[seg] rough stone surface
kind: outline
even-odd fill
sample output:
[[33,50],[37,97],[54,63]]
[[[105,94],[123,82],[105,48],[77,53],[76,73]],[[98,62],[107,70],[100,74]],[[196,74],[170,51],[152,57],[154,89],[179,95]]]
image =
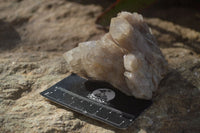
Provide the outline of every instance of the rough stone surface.
[[109,32],[100,39],[95,41],[89,41],[81,43],[75,48],[65,53],[64,56],[68,64],[69,71],[90,79],[106,81],[110,83],[122,92],[129,96],[133,96],[137,98],[144,99],[151,99],[153,94],[157,90],[160,80],[167,74],[167,63],[157,44],[156,40],[152,34],[151,30],[148,26],[144,21],[143,16],[137,13],[121,12],[115,17],[111,19],[110,28]]
[[140,132],[155,133],[175,133],[179,132],[190,133],[199,133],[200,129],[199,125],[200,121],[200,56],[199,58],[200,32],[199,23],[200,19],[200,15],[198,10],[182,6],[175,6],[171,5],[166,8],[163,6],[153,6],[141,12],[146,17],[145,20],[152,29],[153,33],[157,39],[163,53],[169,64],[170,71],[166,77],[161,81],[159,90],[153,100],[153,105],[140,116],[131,127],[126,130],[119,130],[102,123],[86,117],[67,109],[61,107],[48,101],[38,94],[41,92],[68,75],[69,75],[65,61],[62,57],[63,52],[75,47],[80,42],[91,40],[95,40],[105,33],[104,31],[97,29],[94,23],[96,16],[105,8],[107,0],[98,0],[94,2],[94,0],[85,0],[82,2],[79,0],[59,0],[42,0],[38,1],[32,0],[1,0],[0,9],[0,106],[0,132],[44,132],[49,133],[53,132],[92,133],[136,133]]

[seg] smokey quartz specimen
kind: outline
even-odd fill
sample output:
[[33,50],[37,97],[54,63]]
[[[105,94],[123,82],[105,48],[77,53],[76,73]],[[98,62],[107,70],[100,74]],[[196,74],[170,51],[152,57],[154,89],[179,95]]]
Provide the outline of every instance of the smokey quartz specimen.
[[116,18],[112,18],[109,32],[103,36],[100,40],[94,41],[90,41],[81,43],[75,48],[65,53],[64,56],[69,65],[69,70],[72,72],[84,77],[95,80],[101,80],[106,81],[110,83],[121,91],[127,95],[132,96],[143,99],[152,99],[152,92],[156,91],[156,90],[161,79],[163,78],[167,71],[167,63],[162,54],[153,35],[152,34],[150,29],[144,21],[142,16],[136,13],[120,12]]

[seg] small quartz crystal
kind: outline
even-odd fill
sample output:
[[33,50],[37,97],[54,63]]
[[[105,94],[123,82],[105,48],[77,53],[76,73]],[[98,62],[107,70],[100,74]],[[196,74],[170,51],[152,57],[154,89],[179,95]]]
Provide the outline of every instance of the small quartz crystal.
[[112,18],[110,26],[109,32],[103,36],[100,40],[94,41],[90,41],[81,43],[75,48],[65,53],[64,56],[69,66],[70,71],[86,78],[96,80],[100,80],[108,82],[118,89],[122,92],[129,96],[133,96],[137,98],[144,99],[152,99],[152,94],[158,87],[159,82],[164,76],[167,72],[167,63],[159,48],[155,39],[151,32],[150,28],[148,26],[144,21],[142,16],[137,13],[132,14],[127,12],[120,12],[116,18]]

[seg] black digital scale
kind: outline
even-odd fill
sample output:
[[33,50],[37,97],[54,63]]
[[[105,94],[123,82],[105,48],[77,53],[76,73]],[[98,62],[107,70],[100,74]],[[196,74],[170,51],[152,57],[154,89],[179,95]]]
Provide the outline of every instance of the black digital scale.
[[72,74],[46,90],[40,93],[41,95],[58,104],[67,108],[69,108],[75,111],[87,116],[103,122],[113,126],[121,129],[125,129],[133,123],[137,116],[153,103],[149,100],[134,99],[136,98],[129,96],[122,93],[108,83],[100,81],[89,80],[82,78],[75,74]]

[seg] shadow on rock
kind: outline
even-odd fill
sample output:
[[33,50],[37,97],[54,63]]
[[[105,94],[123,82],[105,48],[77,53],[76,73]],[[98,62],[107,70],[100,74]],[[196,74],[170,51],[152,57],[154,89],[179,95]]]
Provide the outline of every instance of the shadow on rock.
[[[157,26],[152,24],[153,23],[148,23],[149,26],[153,29],[154,29],[161,33],[160,34],[159,36],[161,37],[161,36],[165,37],[167,37],[163,39],[163,38],[159,40],[159,37],[158,38],[159,43],[161,48],[171,48],[169,47],[173,48],[182,47],[188,48],[196,52],[196,53],[200,53],[200,41],[199,41],[196,39],[191,39],[186,37],[181,34],[180,34],[170,31],[167,30],[162,27]],[[185,45],[181,46],[175,46],[173,45],[177,43],[177,42],[181,42]],[[189,31],[185,28],[182,28],[182,31],[187,32]],[[196,31],[195,36],[198,36],[199,33],[198,34]],[[174,26],[174,29],[178,27]],[[169,41],[167,41],[165,40],[169,39]],[[160,21],[162,21],[161,19]],[[194,33],[193,34],[194,36]],[[167,38],[168,37],[170,38]]]
[[107,8],[110,4],[116,1],[117,0],[70,0],[68,1],[74,2],[85,5],[92,4],[99,5],[103,7],[103,8]]
[[[172,22],[181,26],[193,29],[197,31],[200,31],[200,27],[198,22],[200,21],[200,14],[199,9],[200,1],[198,0],[175,0],[177,1],[171,0],[157,0],[157,2],[153,5],[146,9],[142,11],[142,15],[143,13],[145,17],[154,18],[160,18],[160,19]],[[196,21],[191,21],[191,20],[195,20]],[[189,17],[184,17],[187,16]]]
[[[135,11],[138,12],[142,14],[146,17],[155,18],[159,18],[164,20],[169,21],[182,26],[194,29],[198,31],[200,31],[200,27],[198,22],[197,24],[197,21],[200,21],[200,16],[199,9],[200,1],[198,0],[155,0],[154,4],[152,4],[145,8],[141,8],[138,10]],[[83,0],[85,1],[77,0],[68,0],[70,1],[85,5],[89,4],[93,4],[102,6],[104,10],[108,8],[112,3],[116,2],[116,0]],[[120,10],[124,11],[126,11],[126,6],[124,6],[124,9],[120,9]],[[120,6],[113,10],[119,10],[118,8],[120,8]],[[128,4],[128,0],[127,1],[127,6],[130,2]],[[133,9],[135,6],[136,5],[133,5]],[[192,20],[197,20],[195,21],[190,21]]]
[[[186,79],[182,77],[180,73],[173,69],[172,69],[166,77],[161,81],[160,86],[157,92],[157,96],[153,99],[154,103],[146,113],[145,116],[149,118],[155,123],[150,126],[143,127],[145,128],[149,131],[164,132],[165,133],[169,132],[173,133],[180,132],[190,132],[197,133],[199,130],[198,121],[199,120],[195,119],[200,117],[198,108],[200,105],[200,100],[199,93],[200,95],[198,88],[191,83]],[[140,121],[139,122],[140,126],[145,124]]]
[[10,50],[17,46],[17,45],[21,39],[19,34],[18,33],[11,24],[8,23],[2,20],[0,20],[0,50]]

